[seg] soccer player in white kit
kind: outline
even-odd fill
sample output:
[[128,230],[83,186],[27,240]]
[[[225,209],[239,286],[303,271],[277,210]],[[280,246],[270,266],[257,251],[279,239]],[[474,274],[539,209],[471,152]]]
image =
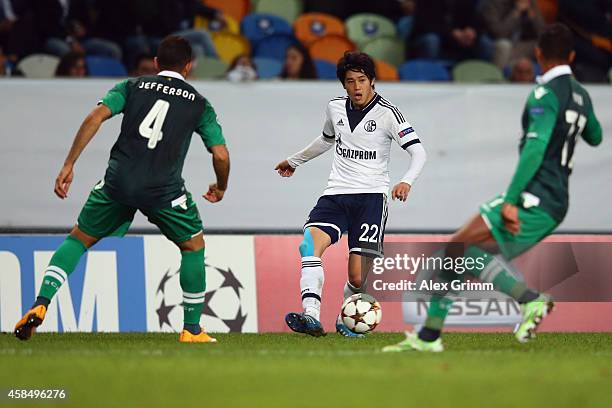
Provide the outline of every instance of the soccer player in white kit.
[[[363,281],[371,265],[371,258],[382,257],[384,232],[387,218],[387,196],[390,186],[390,179],[388,167],[391,145],[393,140],[411,155],[409,170],[391,192],[391,198],[405,202],[413,184],[421,172],[426,160],[426,153],[414,129],[405,119],[399,109],[375,92],[375,72],[374,61],[367,54],[358,52],[346,52],[337,64],[337,75],[348,95],[332,99],[327,106],[323,132],[309,146],[278,164],[275,169],[283,177],[292,177],[296,168],[334,147],[334,158],[327,187],[310,214],[304,226],[304,238],[299,247],[302,263],[300,285],[304,313],[288,313],[285,319],[288,326],[294,331],[318,337],[326,334],[320,322],[321,295],[324,281],[324,273],[321,257],[327,248],[338,241],[344,232],[348,232],[349,255],[348,270],[348,280],[344,289],[345,298],[362,291]],[[341,334],[348,337],[362,337],[363,335],[351,332],[338,318],[336,329]]]

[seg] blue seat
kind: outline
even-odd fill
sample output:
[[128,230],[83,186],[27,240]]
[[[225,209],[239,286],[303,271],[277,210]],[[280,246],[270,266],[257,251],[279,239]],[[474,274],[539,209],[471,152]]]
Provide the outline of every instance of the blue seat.
[[443,63],[435,60],[416,59],[407,62],[401,65],[398,70],[399,74],[401,80],[416,81],[450,81],[452,77]]
[[397,21],[396,27],[398,34],[400,38],[406,41],[410,38],[414,25],[414,16],[404,16]]
[[124,65],[119,61],[111,58],[98,56],[86,56],[86,62],[89,76],[94,77],[127,77],[128,73]]
[[274,59],[283,61],[285,57],[285,51],[289,46],[297,43],[297,40],[292,35],[284,34],[275,34],[262,39],[255,44],[253,55],[255,57],[261,57]]
[[314,62],[317,73],[319,79],[328,80],[333,80],[337,79],[337,66],[328,61],[322,60],[314,60]]
[[279,77],[281,73],[283,67],[283,63],[276,59],[267,58],[263,57],[253,58],[254,65],[255,64],[259,79],[270,79]]
[[253,13],[245,16],[241,22],[241,33],[254,44],[269,36],[277,34],[292,34],[293,30],[290,24],[282,18],[276,15],[268,14]]

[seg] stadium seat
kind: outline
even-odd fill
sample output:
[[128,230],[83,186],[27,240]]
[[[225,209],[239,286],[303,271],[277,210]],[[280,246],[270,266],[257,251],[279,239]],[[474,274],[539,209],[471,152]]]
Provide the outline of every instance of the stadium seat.
[[258,13],[266,13],[278,16],[291,23],[302,13],[303,5],[301,0],[258,0],[253,10]]
[[253,59],[254,64],[255,64],[259,79],[270,79],[279,77],[282,71],[283,66],[282,62],[276,59],[258,57]]
[[453,78],[455,82],[470,83],[504,82],[504,77],[502,71],[496,66],[487,62],[476,60],[470,60],[459,63],[453,68]]
[[60,61],[59,57],[43,54],[33,54],[22,59],[17,65],[17,69],[23,72],[24,76],[28,78],[51,78],[55,76],[55,72]]
[[87,56],[86,60],[88,75],[92,77],[127,77],[128,75],[126,68],[120,61],[112,58],[96,56]]
[[197,59],[195,64],[192,70],[191,74],[194,79],[220,79],[224,77],[229,66],[228,64],[220,60],[214,58],[206,57],[201,57]]
[[280,17],[269,14],[262,14],[257,13],[246,16],[241,22],[241,33],[254,45],[259,41],[266,37],[277,34],[292,34],[293,32],[291,25],[286,21]]
[[227,15],[225,16],[226,24],[223,26],[218,20],[211,20],[198,16],[197,15],[194,21],[194,28],[200,29],[204,29],[212,33],[217,32],[225,32],[233,34],[240,34],[240,25],[232,16]]
[[308,46],[316,40],[327,35],[338,35],[345,36],[345,30],[344,23],[336,17],[328,14],[320,13],[305,13],[298,17],[294,22],[293,26],[296,38],[306,46]]
[[337,79],[336,69],[336,65],[328,61],[316,59],[314,62],[316,68],[318,79],[329,80],[333,80]]
[[286,49],[291,45],[297,43],[297,40],[292,35],[284,34],[276,34],[264,38],[255,44],[253,55],[256,57],[262,57],[280,60],[284,60]]
[[352,51],[356,49],[354,44],[350,40],[345,37],[337,35],[328,35],[317,40],[309,46],[309,50],[310,54],[313,59],[324,60],[334,64],[336,64],[343,55],[345,51]]
[[399,81],[399,75],[397,69],[393,66],[383,61],[379,60],[375,60],[376,78],[381,81]]
[[396,38],[384,37],[375,39],[369,42],[362,47],[362,51],[375,58],[386,62],[397,67],[403,63],[405,59],[405,46],[404,42]]
[[235,58],[241,55],[249,55],[251,50],[249,41],[241,35],[222,32],[214,32],[211,36],[220,59],[226,63],[231,64]]
[[354,15],[348,18],[345,23],[348,38],[350,39],[361,48],[367,43],[375,39],[383,37],[396,37],[397,33],[396,27],[392,21],[384,17],[374,14],[363,13]]
[[240,22],[249,12],[251,8],[251,2],[248,0],[203,0],[204,5],[221,10],[225,16],[231,16],[235,21]]
[[406,42],[410,38],[414,25],[414,16],[405,16],[400,18],[396,26],[398,37]]
[[451,75],[443,64],[434,60],[414,59],[416,60],[409,61],[403,64],[399,68],[399,75],[401,80],[412,81],[451,81]]

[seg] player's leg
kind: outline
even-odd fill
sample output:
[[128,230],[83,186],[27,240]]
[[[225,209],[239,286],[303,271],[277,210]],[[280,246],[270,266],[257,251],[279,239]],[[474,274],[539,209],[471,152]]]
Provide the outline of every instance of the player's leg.
[[[343,293],[343,299],[346,299],[355,294],[365,293],[365,284],[368,273],[372,268],[373,262],[373,258],[360,255],[356,253],[349,253],[348,270],[348,279],[344,286]],[[345,325],[340,314],[339,314],[336,321],[336,331],[341,335],[345,337],[358,338],[365,338],[364,334],[354,332]]]
[[38,295],[33,306],[16,325],[15,334],[19,339],[26,340],[30,338],[36,327],[42,324],[49,304],[59,289],[64,284],[75,269],[84,253],[102,238],[111,235],[123,235],[127,230],[134,214],[134,210],[111,199],[105,194],[100,184],[93,189],[81,211],[78,219],[78,223],[54,253],[45,272]]
[[[506,294],[518,302],[521,307],[523,318],[516,331],[515,335],[519,341],[526,342],[532,337],[541,321],[553,309],[553,303],[549,297],[529,288],[526,284],[514,271],[508,261],[528,250],[547,236],[555,229],[558,223],[542,210],[536,207],[528,208],[519,208],[519,218],[521,222],[521,231],[516,235],[511,234],[505,227],[501,214],[501,205],[503,201],[498,197],[483,205],[479,214],[474,217],[452,237],[446,249],[445,256],[479,258],[484,259],[483,269],[470,271],[473,275],[484,281],[493,283],[496,290]],[[437,342],[452,303],[450,299],[444,293],[432,295],[426,321],[418,336],[408,337],[406,341],[413,349],[429,351],[421,342]],[[447,280],[456,279],[458,275],[451,272],[450,276],[441,276]],[[496,252],[500,255],[493,256]]]
[[326,249],[340,239],[342,231],[346,229],[346,214],[340,203],[342,196],[321,196],[312,211],[304,227],[304,235],[299,247],[302,265],[301,272],[300,287],[303,313],[292,312],[287,314],[285,318],[286,323],[291,330],[312,335],[317,337],[325,334],[320,321],[321,298],[324,281],[324,271],[321,258]]
[[217,342],[200,327],[200,320],[205,300],[206,281],[205,258],[205,246],[202,222],[197,207],[190,194],[186,192],[185,200],[174,207],[154,211],[142,210],[150,222],[156,225],[165,236],[177,246],[181,253],[180,275],[180,283],[183,294],[183,329],[179,337],[179,342],[202,343]]
[[309,227],[304,230],[304,236],[299,248],[301,259],[301,272],[300,287],[302,302],[304,313],[315,318],[320,321],[321,298],[324,281],[324,272],[321,258],[324,252],[332,243],[330,236],[322,230],[317,227]]
[[216,342],[216,340],[203,331],[200,325],[200,319],[205,300],[206,280],[206,272],[204,259],[205,247],[203,232],[188,240],[178,243],[177,245],[181,251],[180,284],[183,291],[184,323],[184,328],[179,341],[186,342]]
[[348,279],[343,290],[343,297],[345,299],[355,294],[364,293],[364,288],[369,271],[371,271],[373,264],[373,257],[362,256],[354,252],[349,254],[348,269]]
[[348,278],[344,288],[344,299],[356,293],[362,293],[366,278],[373,265],[373,259],[383,256],[384,235],[388,213],[388,204],[386,194],[378,193],[370,193],[366,194],[354,194],[347,197],[349,211],[348,234],[349,255]]
[[304,333],[317,337],[325,335],[324,329],[320,321],[320,315],[324,277],[324,271],[321,259],[324,252],[332,243],[332,239],[328,234],[318,227],[311,226],[304,229],[304,236],[302,241],[299,246],[299,250],[301,257],[301,268],[300,289],[303,313],[290,312],[285,317],[285,321],[289,328],[295,332]]
[[[349,216],[348,237],[349,251],[348,278],[343,291],[344,299],[356,294],[365,292],[366,282],[367,277],[372,268],[374,258],[383,256],[384,233],[388,214],[387,199],[386,195],[381,193],[373,193],[369,194],[358,194],[350,196],[351,202],[346,206],[350,209]],[[339,314],[336,323],[336,331],[346,337],[364,337],[364,335],[352,332],[342,321]]]

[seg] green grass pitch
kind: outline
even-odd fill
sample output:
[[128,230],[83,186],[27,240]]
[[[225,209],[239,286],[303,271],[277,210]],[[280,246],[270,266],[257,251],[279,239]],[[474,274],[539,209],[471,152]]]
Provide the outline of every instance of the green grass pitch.
[[[447,351],[438,355],[409,353],[387,355],[380,352],[381,346],[401,340],[401,334],[376,333],[363,340],[344,339],[335,334],[317,339],[294,334],[219,334],[217,344],[178,344],[177,335],[161,334],[38,334],[28,342],[21,342],[8,334],[0,334],[0,390],[5,394],[10,388],[64,388],[68,394],[65,402],[39,402],[38,406],[84,407],[107,406],[136,407],[352,407],[511,407],[528,406],[551,407],[612,407],[612,334],[539,334],[537,339],[526,345],[517,344],[510,334],[481,334],[451,333],[444,336]],[[2,394],[0,406],[36,406],[26,402],[12,403]]]

